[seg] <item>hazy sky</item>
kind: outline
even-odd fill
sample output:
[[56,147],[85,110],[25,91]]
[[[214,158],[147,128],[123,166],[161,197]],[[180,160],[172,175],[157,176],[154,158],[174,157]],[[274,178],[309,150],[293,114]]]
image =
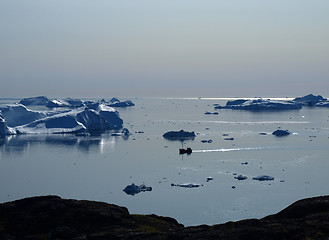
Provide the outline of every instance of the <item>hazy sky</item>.
[[161,0],[36,0],[0,0],[0,97],[24,97],[40,95],[51,97],[87,97],[170,96],[202,96],[206,97],[255,96],[271,97],[282,96],[301,96],[311,92],[329,97],[329,0]]

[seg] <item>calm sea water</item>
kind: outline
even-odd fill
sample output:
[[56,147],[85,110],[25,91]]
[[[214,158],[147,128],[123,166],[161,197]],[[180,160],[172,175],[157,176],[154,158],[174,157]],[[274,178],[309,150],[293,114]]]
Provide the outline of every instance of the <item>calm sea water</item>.
[[[48,135],[32,135],[12,136],[0,139],[0,203],[31,196],[53,194],[66,198],[83,199],[102,201],[127,207],[131,213],[148,214],[152,213],[175,218],[184,225],[213,224],[248,218],[259,218],[277,212],[298,199],[314,196],[329,194],[329,187],[327,183],[329,164],[329,109],[307,108],[293,111],[256,113],[233,110],[219,110],[219,115],[204,115],[205,110],[214,112],[213,103],[224,105],[226,101],[213,99],[131,99],[137,106],[118,110],[124,121],[124,125],[133,134],[127,139],[112,136],[108,133],[98,136]],[[179,155],[178,150],[183,144],[178,141],[167,141],[162,136],[166,131],[181,130],[196,131],[197,137],[193,140],[184,142],[184,147],[190,147],[195,151],[190,155]],[[143,192],[132,196],[125,193],[123,189],[132,183],[152,186],[152,192]],[[286,137],[276,137],[270,134],[279,128],[288,130],[294,133]],[[170,186],[172,184],[195,183],[203,185],[198,188],[183,188]],[[259,175],[267,175],[275,177],[274,181],[256,181],[251,179]],[[249,177],[241,182],[233,177],[240,174]],[[213,143],[202,143],[201,140],[211,140]],[[212,181],[207,182],[207,177],[213,177]],[[228,136],[235,140],[225,140]],[[269,133],[264,136],[258,133]]]

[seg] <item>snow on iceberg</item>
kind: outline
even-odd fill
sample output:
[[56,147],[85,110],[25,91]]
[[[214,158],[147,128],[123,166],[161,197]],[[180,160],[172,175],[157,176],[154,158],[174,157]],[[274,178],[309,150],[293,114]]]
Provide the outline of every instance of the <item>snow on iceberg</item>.
[[302,104],[292,101],[286,101],[276,100],[264,99],[261,98],[253,100],[248,100],[240,99],[232,101],[228,101],[224,107],[222,106],[215,106],[216,109],[223,109],[221,108],[228,109],[246,110],[253,111],[274,111],[285,110],[300,109],[302,108]]
[[41,119],[47,116],[47,114],[43,112],[28,110],[24,105],[20,104],[15,104],[11,105],[1,106],[0,109],[1,112],[3,117],[6,121],[8,126],[13,127],[14,127],[26,124],[36,120]]
[[67,98],[63,100],[59,99],[50,100],[46,105],[46,107],[51,108],[58,108],[63,107],[74,108],[78,108],[84,106],[84,101],[80,99],[77,99]]

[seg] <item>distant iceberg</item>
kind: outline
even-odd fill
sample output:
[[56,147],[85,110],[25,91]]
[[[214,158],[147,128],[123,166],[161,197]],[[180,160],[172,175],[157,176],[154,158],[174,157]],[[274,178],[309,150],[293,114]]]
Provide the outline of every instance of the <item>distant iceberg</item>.
[[308,94],[310,95],[307,95],[303,97],[299,97],[294,99],[293,101],[304,105],[310,106],[314,106],[319,103],[327,101],[328,100],[324,98],[320,95],[316,96],[312,94]]
[[92,109],[92,106],[102,104],[106,105],[110,107],[116,107],[120,108],[125,107],[135,106],[135,104],[131,101],[130,100],[122,101],[115,97],[108,101],[104,99],[98,101],[91,100],[87,101],[80,99],[69,98],[61,99],[48,99],[47,97],[43,96],[37,96],[39,97],[34,97],[26,98],[22,99],[19,103],[25,106],[45,106],[49,108],[70,108],[91,107]]
[[299,97],[292,100],[277,100],[265,99],[261,98],[252,100],[244,99],[239,99],[227,102],[225,106],[220,106],[219,104],[215,104],[215,109],[234,109],[238,110],[261,111],[274,111],[289,110],[300,109],[304,106],[327,107],[329,107],[329,101],[325,98],[320,95],[316,96],[312,94],[310,94],[303,97]]
[[302,104],[292,101],[287,101],[275,100],[265,99],[259,98],[261,99],[251,100],[240,99],[232,101],[228,101],[224,107],[222,106],[215,106],[215,109],[233,109],[240,110],[259,111],[274,111],[287,110],[300,109],[302,108]]
[[25,106],[46,106],[49,101],[49,99],[47,97],[43,96],[37,96],[39,97],[34,97],[26,98],[22,99],[19,103]]
[[84,106],[84,101],[80,99],[77,99],[67,98],[63,100],[59,99],[50,100],[46,105],[46,107],[51,108],[70,107],[68,108],[78,108]]

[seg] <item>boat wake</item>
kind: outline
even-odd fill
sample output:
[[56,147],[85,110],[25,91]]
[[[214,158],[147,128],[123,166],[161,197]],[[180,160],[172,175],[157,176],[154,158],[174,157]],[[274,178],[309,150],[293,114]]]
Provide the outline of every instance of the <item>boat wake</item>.
[[241,151],[246,151],[257,150],[270,149],[270,147],[250,147],[246,148],[225,148],[215,149],[199,150],[193,150],[193,153],[198,153],[215,152],[224,152]]

